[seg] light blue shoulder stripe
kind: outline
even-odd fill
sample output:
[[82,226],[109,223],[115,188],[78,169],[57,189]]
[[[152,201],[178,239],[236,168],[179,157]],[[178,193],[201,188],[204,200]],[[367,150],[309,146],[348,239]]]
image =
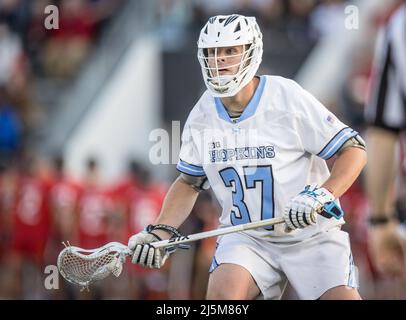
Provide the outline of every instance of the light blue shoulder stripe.
[[202,166],[194,165],[182,160],[183,159],[179,159],[179,162],[183,165],[187,167],[190,167],[191,169],[198,170],[203,172],[203,168]]
[[317,155],[326,160],[332,157],[342,146],[347,140],[359,134],[357,132],[351,128],[348,127],[340,131],[323,149],[323,150]]
[[182,160],[179,160],[179,161],[176,168],[180,171],[190,175],[197,176],[204,176],[205,174],[203,167],[198,166],[190,164]]

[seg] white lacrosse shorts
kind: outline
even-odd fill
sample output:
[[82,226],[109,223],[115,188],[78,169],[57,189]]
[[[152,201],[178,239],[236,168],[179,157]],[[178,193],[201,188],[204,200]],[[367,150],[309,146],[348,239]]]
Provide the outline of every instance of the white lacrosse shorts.
[[261,292],[261,299],[280,299],[286,287],[288,280],[300,299],[309,300],[316,300],[325,292],[334,287],[342,285],[358,288],[358,282],[350,246],[349,234],[336,227],[319,233],[303,241],[292,243],[277,243],[266,240],[254,238],[242,232],[225,235],[217,240],[217,248],[209,272],[211,273],[218,265],[228,263],[239,265],[249,271]]

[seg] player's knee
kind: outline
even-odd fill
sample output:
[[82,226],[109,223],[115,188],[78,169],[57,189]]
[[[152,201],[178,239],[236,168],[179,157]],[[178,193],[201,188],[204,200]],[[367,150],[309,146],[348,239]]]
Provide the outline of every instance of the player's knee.
[[[245,299],[245,294],[244,296],[243,290],[230,290],[230,286],[227,286],[223,279],[219,280],[218,277],[214,277],[209,280],[209,282],[206,297],[207,300],[236,300]],[[236,289],[238,288],[233,288]]]
[[253,299],[254,297],[259,295],[259,289],[242,286],[230,286],[225,284],[221,282],[216,283],[210,282],[208,288],[206,298],[208,300],[242,300]]
[[343,286],[338,286],[330,289],[325,292],[319,299],[322,300],[362,300],[362,299],[357,289],[347,286],[341,285]]
[[206,297],[209,300],[238,300],[253,299],[259,294],[259,290],[254,281],[250,273],[244,268],[238,265],[232,264],[221,264],[212,272],[209,278],[208,287]]
[[212,288],[207,291],[206,299],[209,300],[242,300],[246,299],[246,294],[240,294],[237,292],[231,292],[230,290],[226,290],[223,288]]

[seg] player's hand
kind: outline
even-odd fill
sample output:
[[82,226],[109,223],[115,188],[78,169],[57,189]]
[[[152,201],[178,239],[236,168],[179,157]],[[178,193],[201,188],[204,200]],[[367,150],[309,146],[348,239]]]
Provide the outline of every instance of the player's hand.
[[371,226],[368,231],[369,245],[369,253],[374,267],[381,275],[398,276],[406,276],[406,233],[398,222],[393,222],[382,225]]
[[311,225],[315,225],[317,222],[317,213],[326,203],[334,200],[335,198],[326,188],[318,188],[317,185],[307,185],[304,190],[290,200],[284,210],[284,217],[287,228],[286,232],[289,231],[300,228],[304,228]]
[[155,248],[151,245],[154,242],[162,240],[158,236],[145,230],[139,233],[134,235],[129,238],[128,245],[129,249],[133,251],[132,260],[132,264],[138,264],[144,267],[160,269],[163,266],[165,262],[169,255],[169,252],[163,249],[159,249]]

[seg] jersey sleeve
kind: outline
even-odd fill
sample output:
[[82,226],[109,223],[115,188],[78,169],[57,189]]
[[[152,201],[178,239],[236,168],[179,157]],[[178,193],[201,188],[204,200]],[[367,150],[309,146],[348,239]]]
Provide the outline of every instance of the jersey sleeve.
[[206,175],[203,169],[202,162],[200,158],[199,152],[193,137],[193,130],[188,119],[185,125],[182,135],[181,141],[182,141],[179,159],[177,166],[177,170],[183,173],[193,176],[201,177]]
[[349,127],[342,122],[330,111],[325,107],[313,96],[303,88],[299,87],[299,94],[297,98],[297,106],[298,133],[300,137],[303,148],[308,152],[316,155],[326,160],[332,157],[340,150],[344,143],[353,137],[357,136],[358,132]]

